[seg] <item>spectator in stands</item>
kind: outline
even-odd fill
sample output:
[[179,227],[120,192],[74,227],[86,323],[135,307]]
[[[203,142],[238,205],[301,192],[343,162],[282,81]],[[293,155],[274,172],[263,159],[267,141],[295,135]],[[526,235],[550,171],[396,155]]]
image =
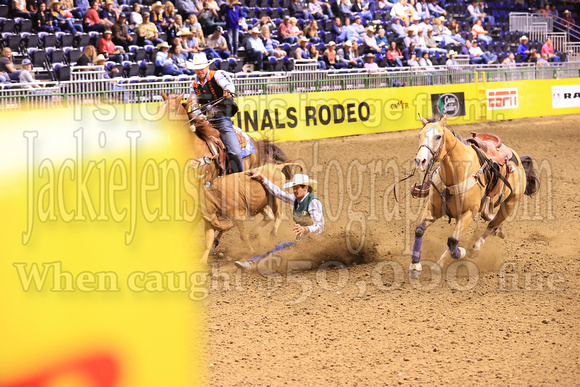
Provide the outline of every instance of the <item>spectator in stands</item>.
[[1,52],[0,57],[0,73],[4,73],[8,74],[9,79],[13,81],[18,81],[20,73],[20,70],[16,70],[13,63],[12,51],[10,47],[4,47]]
[[446,20],[444,17],[439,17],[433,21],[433,35],[435,40],[445,45],[449,44],[456,45],[464,45],[465,41],[460,33],[454,33],[444,24]]
[[369,5],[363,5],[363,1],[361,0],[354,0],[354,4],[352,5],[351,10],[354,14],[359,16],[366,22],[364,23],[372,22],[374,18],[372,13],[369,9]]
[[405,27],[401,25],[400,21],[401,21],[399,17],[394,17],[392,20],[391,26],[391,30],[394,34],[394,39],[398,44],[402,44],[403,41],[406,36],[406,34]]
[[321,70],[325,70],[327,69],[327,65],[325,61],[321,56],[320,53],[314,44],[310,44],[308,47],[307,51],[309,56],[309,59],[316,61],[318,65],[318,69]]
[[407,62],[407,65],[412,68],[418,68],[420,67],[419,63],[417,59],[417,54],[416,52],[412,52],[410,57]]
[[429,57],[429,53],[428,52],[424,52],[422,57],[420,58],[419,62],[419,66],[428,71],[435,71],[435,69],[432,62]]
[[166,1],[164,5],[163,19],[165,23],[167,23],[168,27],[174,23],[177,15],[174,4],[170,1]]
[[[447,27],[453,36],[457,36],[461,37],[461,34],[462,30],[459,24],[456,19],[451,19],[453,20],[450,20],[448,27]],[[465,42],[461,43],[464,44],[464,43]]]
[[116,47],[112,40],[112,30],[105,30],[102,37],[98,43],[98,52],[102,54],[107,54],[110,60],[115,61],[121,63],[128,60],[128,56],[125,52],[123,48],[116,48]]
[[26,10],[31,14],[31,18],[38,10],[38,5],[37,1],[33,0],[25,0],[26,6]]
[[392,41],[389,49],[387,52],[387,64],[392,67],[403,67],[403,63],[402,61],[404,58],[400,50],[398,49],[396,41]]
[[407,61],[411,58],[411,54],[413,53],[417,53],[418,51],[415,46],[415,42],[411,42],[408,48],[407,46],[402,52],[403,56]]
[[129,45],[133,44],[133,39],[130,35],[126,23],[125,25],[126,19],[126,14],[121,13],[117,21],[112,28],[113,38],[112,40],[115,45],[123,47],[124,51],[127,52],[129,51]]
[[343,46],[343,47],[338,49],[337,51],[336,60],[342,63],[349,68],[356,67],[357,63],[356,60],[347,58],[348,55],[347,55],[350,51],[352,47],[352,42],[348,41],[346,41]]
[[442,7],[437,4],[439,0],[431,0],[430,4],[428,4],[428,8],[430,13],[433,17],[438,17],[445,16],[448,14],[447,13]]
[[315,43],[321,42],[320,41],[320,39],[318,31],[318,24],[316,20],[313,20],[305,27],[303,32],[305,37],[309,38],[310,42]]
[[382,51],[382,50],[378,45],[374,35],[374,31],[375,31],[374,27],[372,25],[368,27],[367,26],[365,35],[363,38],[363,44],[364,50],[367,54],[369,52],[378,53]]
[[241,12],[240,7],[241,3],[237,0],[228,0],[228,5],[224,7],[222,11],[226,22],[225,28],[227,33],[227,37],[228,45],[230,51],[233,56],[237,57],[238,53],[239,24],[240,22]]
[[433,28],[434,27],[430,26],[427,29],[427,34],[424,38],[426,48],[431,56],[434,53],[446,54],[447,50],[438,47],[434,39],[433,34]]
[[141,14],[141,8],[140,3],[137,2],[133,3],[133,9],[130,15],[130,22],[129,24],[132,29],[136,29],[139,25],[143,23],[143,17]]
[[93,45],[89,45],[87,46],[86,46],[83,52],[79,57],[76,64],[78,66],[92,66],[96,61],[96,50],[94,46]]
[[358,15],[356,15],[354,19],[354,24],[353,22],[352,27],[354,30],[358,35],[358,37],[364,37],[365,32],[365,28],[363,24],[362,25],[362,20],[360,16]]
[[375,72],[379,70],[379,68],[378,64],[374,61],[376,57],[373,53],[370,53],[365,56],[366,61],[364,64],[364,68],[372,72]]
[[150,21],[150,13],[146,11],[143,15],[143,23],[137,27],[138,43],[139,46],[148,45],[157,45],[163,42],[160,38],[159,40],[158,30],[155,24]]
[[569,10],[565,10],[564,13],[564,19],[563,23],[564,27],[568,28],[569,29],[575,25],[576,23],[574,19],[571,15],[571,13]]
[[483,28],[481,19],[478,19],[472,27],[472,31],[471,32],[473,36],[473,40],[474,39],[482,40],[488,44],[492,42],[493,40],[488,34],[490,33]]
[[321,19],[325,21],[334,16],[331,10],[331,5],[325,2],[319,3],[318,0],[309,0],[308,8],[309,12],[313,15],[314,19]]
[[191,15],[197,15],[200,10],[199,7],[201,6],[197,0],[176,0],[175,6],[180,13],[184,19],[186,19]]
[[54,33],[55,31],[53,23],[52,16],[48,11],[47,13],[47,8],[46,3],[42,2],[38,4],[38,11],[34,15],[32,21],[34,30],[39,32],[43,31],[44,32]]
[[189,75],[193,75],[195,71],[188,69],[187,62],[187,56],[183,51],[181,45],[176,45],[173,49],[173,54],[171,58],[173,62],[178,69],[182,71],[183,74]]
[[199,45],[197,40],[192,32],[186,29],[184,29],[176,33],[176,36],[172,39],[172,44],[174,51],[176,46],[180,46],[181,48],[182,54],[191,59],[193,58],[194,54],[200,51]]
[[217,26],[213,34],[208,37],[206,41],[206,46],[215,50],[222,59],[226,59],[230,57],[230,53],[229,53],[226,40],[223,36],[223,29],[221,26]]
[[492,64],[496,63],[497,59],[497,55],[493,54],[488,51],[487,52],[483,52],[481,48],[478,45],[478,41],[474,39],[471,43],[471,48],[469,48],[469,54],[471,55],[475,58],[481,58],[484,64]]
[[391,16],[394,20],[395,17],[399,18],[404,26],[408,27],[410,24],[412,15],[412,11],[407,7],[407,0],[399,0],[393,7],[391,10]]
[[342,23],[341,17],[337,16],[334,19],[334,21],[330,31],[333,40],[337,42],[337,43],[341,43],[348,39],[346,39],[346,33],[343,28]]
[[246,44],[246,57],[250,60],[256,64],[256,68],[258,71],[262,71],[264,58],[267,58],[269,54],[259,36],[261,31],[257,28],[253,28],[251,31],[251,35]]
[[102,19],[99,17],[98,10],[99,6],[97,0],[96,0],[91,3],[90,8],[87,12],[84,19],[85,27],[87,31],[97,31],[101,32],[107,27],[112,27],[113,23],[107,19]]
[[82,20],[84,20],[84,17],[90,8],[90,1],[88,0],[77,0],[73,3],[77,6],[71,9],[71,12],[74,18]]
[[309,41],[309,39],[303,36],[298,41],[298,46],[294,52],[294,58],[297,59],[310,59],[310,56],[308,52],[307,45]]
[[181,32],[184,27],[183,22],[182,16],[178,14],[176,14],[174,18],[172,23],[170,25],[167,30],[167,35],[168,41],[172,41],[175,36],[180,32]]
[[[324,51],[323,55],[323,59],[325,63],[327,68],[344,68],[348,65],[342,62],[341,62],[337,56],[336,44],[333,40],[328,43],[328,48]],[[316,46],[315,49],[317,52]]]
[[28,59],[24,59],[22,62],[22,70],[20,71],[19,80],[20,83],[27,83],[21,87],[28,89],[37,88],[40,87],[37,80],[35,80],[32,74],[32,62]]
[[552,4],[551,7],[549,14],[549,15],[553,17],[551,18],[555,18],[559,17],[559,13],[557,9],[556,8],[556,4]]
[[407,36],[405,37],[403,41],[405,47],[409,47],[410,43],[415,43],[416,46],[415,32],[414,28],[409,27],[409,28],[406,29]]
[[417,13],[420,17],[424,19],[429,18],[430,20],[431,15],[428,7],[428,3],[427,0],[419,0],[421,1],[415,3],[415,8]]
[[271,39],[271,34],[270,29],[268,25],[263,25],[261,28],[261,36],[263,43],[265,47],[268,52],[269,56],[272,56],[276,58],[281,58],[287,56],[286,52],[278,47],[280,42]]
[[52,17],[55,24],[55,31],[57,26],[61,31],[67,31],[74,35],[80,35],[80,33],[75,26],[70,18],[67,18],[64,12],[60,8],[60,2],[57,0],[52,0],[50,4],[50,8]]
[[163,5],[161,1],[158,1],[151,5],[151,8],[149,20],[156,25],[159,31],[165,31],[168,27],[169,25],[164,21],[163,16],[163,9],[164,9]]
[[377,45],[381,50],[384,54],[387,51],[389,44],[387,37],[386,37],[384,28],[380,27],[378,31],[378,35],[375,38]]
[[351,23],[351,19],[349,18],[345,18],[344,23],[343,30],[345,33],[345,41],[351,40],[355,40],[359,38],[358,27],[354,28],[356,23]]
[[[190,14],[184,24],[184,28],[188,29],[192,32],[197,32],[196,36],[200,42],[205,44],[205,40],[202,27],[200,23],[198,22],[197,17],[195,14]],[[222,28],[222,34],[223,32],[223,26]]]
[[18,17],[30,19],[32,17],[32,13],[27,11],[26,6],[26,0],[13,0],[12,3],[12,17]]
[[547,54],[541,55],[540,53],[536,52],[535,55],[535,60],[537,65],[540,66],[549,66]]
[[466,8],[470,16],[466,19],[473,25],[478,20],[482,20],[491,25],[495,25],[495,20],[493,16],[487,15],[483,10],[478,0],[472,0],[470,5]]
[[545,4],[545,5],[540,11],[540,15],[544,17],[549,17],[550,15],[550,6],[549,4]]
[[[266,15],[264,15],[254,24],[252,28],[257,27],[261,32],[263,26],[268,26],[271,32],[275,30],[276,30],[276,24],[272,21],[270,17]],[[289,21],[289,16],[285,15],[284,20],[288,19]]]
[[520,39],[520,43],[517,49],[517,52],[519,59],[520,62],[530,62],[536,51],[535,49],[530,49],[528,45],[528,40],[527,36],[523,35]]
[[510,69],[512,69],[516,67],[516,62],[514,53],[510,52],[507,57],[503,60],[502,65]]
[[214,26],[218,25],[223,26],[223,23],[219,21],[219,14],[220,8],[215,0],[201,0],[202,8],[198,15],[198,18],[201,25],[209,31],[213,32]]
[[305,19],[306,20],[314,20],[314,16],[309,12],[308,8],[303,6],[301,0],[293,0],[290,2],[289,9],[289,13],[292,17]]
[[350,1],[351,0],[342,0],[340,1],[339,10],[339,14],[343,17],[351,17],[352,15],[352,10],[351,12],[352,5]]
[[304,35],[303,34],[303,33],[297,25],[298,20],[294,17],[290,17],[289,22],[292,27],[292,34],[293,36],[297,36],[299,38]]
[[[429,52],[429,50],[426,45],[425,37],[423,35],[423,30],[418,28],[417,33],[415,40],[416,47],[418,50],[418,58],[422,57],[423,53],[425,52]],[[447,52],[445,49],[445,53]]]
[[281,42],[292,44],[294,44],[298,41],[298,37],[293,34],[292,26],[290,22],[290,16],[285,16],[282,22],[278,28],[278,36]]
[[544,53],[545,54],[548,61],[551,62],[560,62],[560,57],[554,53],[554,49],[552,43],[551,38],[547,38],[546,42],[543,45],[541,49],[541,54],[543,58]]
[[119,76],[119,69],[115,67],[112,67],[110,71],[107,71],[106,66],[105,68],[106,62],[106,57],[101,54],[96,57],[96,62],[95,64],[99,66],[104,66],[105,71],[103,75],[105,79],[110,79],[116,76]]
[[423,30],[424,36],[428,35],[427,34],[427,30],[429,27],[433,27],[431,25],[431,21],[429,16],[428,16],[424,18],[424,19],[418,26],[419,28]]
[[112,24],[116,23],[116,22],[118,18],[118,9],[113,7],[113,5],[114,5],[112,0],[106,0],[105,5],[104,9],[99,13],[101,14],[99,15],[102,20],[109,20]]
[[446,66],[452,69],[459,69],[459,64],[454,58],[456,54],[457,56],[457,52],[453,50],[450,50],[447,56]]
[[179,69],[175,64],[172,59],[172,55],[169,51],[170,47],[166,41],[157,45],[158,53],[157,51],[155,63],[157,67],[161,68],[161,73],[164,75],[179,75],[183,74],[183,70]]

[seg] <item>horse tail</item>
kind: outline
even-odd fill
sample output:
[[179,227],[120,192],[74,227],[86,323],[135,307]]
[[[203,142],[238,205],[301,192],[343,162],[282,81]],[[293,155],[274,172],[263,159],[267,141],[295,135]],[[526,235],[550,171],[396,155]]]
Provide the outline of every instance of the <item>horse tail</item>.
[[526,177],[526,184],[525,195],[531,196],[536,193],[539,189],[540,185],[540,180],[538,176],[537,172],[534,167],[532,159],[528,156],[522,155],[520,159],[524,168]]

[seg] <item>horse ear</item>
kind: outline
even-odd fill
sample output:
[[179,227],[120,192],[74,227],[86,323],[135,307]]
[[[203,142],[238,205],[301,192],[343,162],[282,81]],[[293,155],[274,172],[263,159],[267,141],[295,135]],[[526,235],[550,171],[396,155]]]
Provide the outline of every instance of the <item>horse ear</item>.
[[421,114],[418,114],[421,121],[424,127],[428,122],[429,124],[429,121],[423,117],[422,118]]
[[162,91],[161,90],[161,95],[164,101],[167,101],[168,99],[167,95]]
[[178,96],[177,100],[180,102],[182,101],[185,94],[186,93],[182,93]]
[[441,121],[439,121],[441,125],[445,127],[447,123],[447,116],[446,114],[439,120]]

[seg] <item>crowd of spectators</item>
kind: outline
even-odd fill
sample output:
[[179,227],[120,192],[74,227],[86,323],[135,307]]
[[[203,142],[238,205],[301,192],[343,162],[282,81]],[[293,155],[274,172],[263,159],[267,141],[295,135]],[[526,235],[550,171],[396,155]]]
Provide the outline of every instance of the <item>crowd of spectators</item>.
[[[195,53],[204,52],[209,59],[227,60],[231,58],[253,64],[255,70],[262,70],[275,60],[286,61],[290,59],[316,61],[319,69],[365,68],[377,71],[386,67],[413,67],[431,69],[434,65],[453,64],[455,55],[465,55],[472,64],[491,64],[501,62],[508,67],[518,62],[536,62],[542,66],[561,61],[549,39],[538,49],[531,48],[527,36],[520,36],[518,48],[500,52],[492,48],[503,36],[495,18],[489,11],[487,4],[476,0],[465,3],[459,1],[417,0],[269,0],[269,4],[277,2],[281,7],[275,17],[259,14],[260,18],[253,18],[258,8],[249,7],[236,0],[194,0],[158,1],[146,7],[138,2],[119,5],[118,0],[61,0],[39,1],[13,0],[11,7],[12,17],[31,19],[33,32],[56,33],[62,31],[78,37],[91,31],[99,32],[99,39],[92,45],[79,48],[84,52],[75,64],[89,66],[105,61],[122,64],[133,60],[132,47],[154,46],[153,61],[158,73],[172,75],[191,74],[190,61]],[[19,80],[20,73],[15,69],[10,48],[6,47],[0,59],[0,83]],[[576,24],[568,9],[560,13],[554,5],[539,0],[532,9],[547,16],[563,16],[566,23]],[[452,14],[447,10],[451,4],[463,6],[463,15]],[[120,76],[118,68],[111,76]]]

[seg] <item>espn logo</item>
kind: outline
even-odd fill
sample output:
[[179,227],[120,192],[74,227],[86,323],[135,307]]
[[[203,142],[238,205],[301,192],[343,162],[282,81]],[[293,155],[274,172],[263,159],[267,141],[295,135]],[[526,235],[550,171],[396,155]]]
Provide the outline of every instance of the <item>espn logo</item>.
[[519,107],[519,101],[517,88],[507,88],[505,89],[497,89],[487,90],[487,110],[511,109]]

